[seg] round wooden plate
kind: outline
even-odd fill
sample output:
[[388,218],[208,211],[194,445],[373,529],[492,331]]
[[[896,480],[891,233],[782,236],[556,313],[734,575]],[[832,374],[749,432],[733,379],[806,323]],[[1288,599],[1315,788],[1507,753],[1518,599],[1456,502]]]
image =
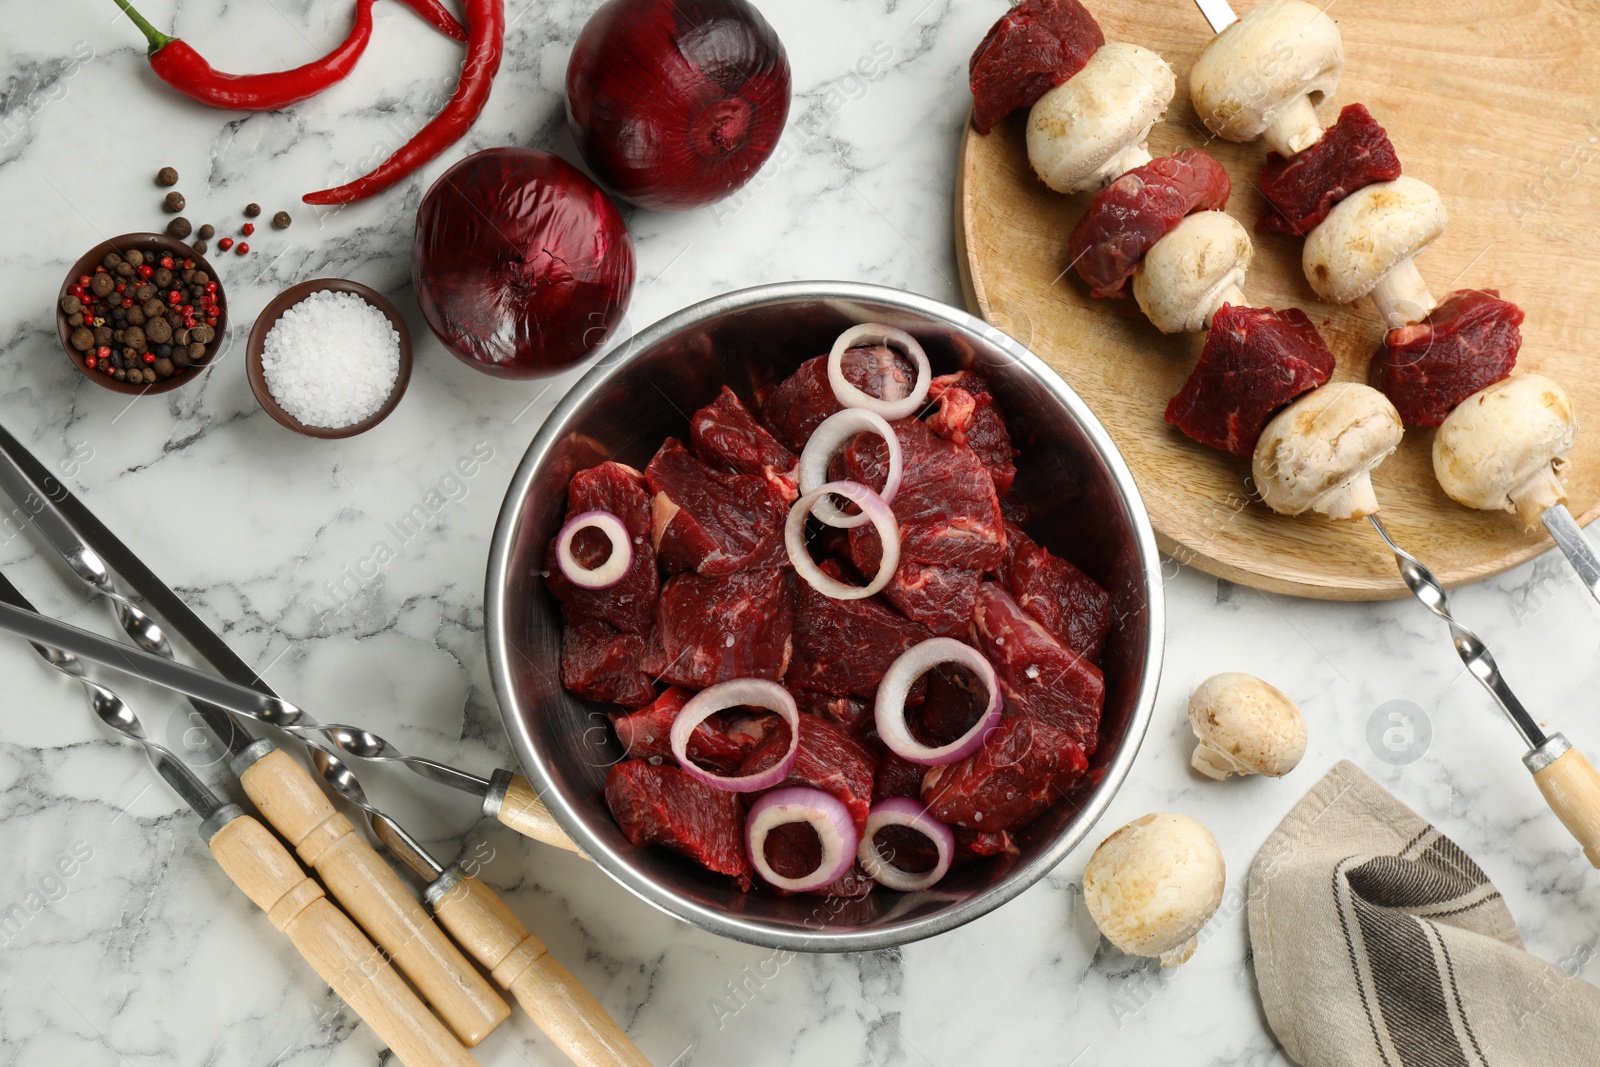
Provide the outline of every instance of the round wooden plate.
[[[1447,230],[1417,261],[1437,299],[1456,288],[1496,288],[1527,311],[1518,370],[1544,372],[1564,384],[1582,420],[1600,412],[1600,375],[1592,367],[1600,290],[1600,69],[1591,60],[1600,44],[1599,14],[1573,1],[1340,0],[1332,9],[1346,46],[1346,70],[1337,94],[1318,111],[1327,124],[1346,103],[1362,101],[1388,130],[1407,172],[1438,187],[1451,217]],[[1065,242],[1091,198],[1053,193],[1031,173],[1024,142],[1026,112],[1018,112],[985,137],[966,127],[958,169],[955,230],[968,306],[1033,349],[1085,398],[1116,440],[1143,491],[1163,549],[1206,572],[1261,589],[1324,599],[1371,600],[1406,595],[1390,555],[1369,525],[1276,516],[1252,497],[1247,462],[1196,444],[1162,421],[1165,406],[1186,380],[1203,343],[1199,335],[1162,336],[1132,300],[1091,300],[1076,274],[1066,274]],[[1409,429],[1405,443],[1374,478],[1386,523],[1397,539],[1452,587],[1487,577],[1530,559],[1552,545],[1542,529],[1526,533],[1512,514],[1475,512],[1451,503],[1431,476],[1432,430]],[[1123,0],[1092,5],[1108,39],[1140,44],[1162,53],[1177,74],[1179,93],[1149,142],[1158,157],[1186,146],[1203,147],[1227,166],[1234,183],[1229,210],[1250,228],[1268,207],[1254,184],[1266,149],[1211,139],[1187,100],[1188,70],[1212,31],[1189,0]],[[1254,304],[1306,309],[1339,360],[1335,379],[1365,381],[1368,360],[1383,336],[1368,300],[1348,308],[1318,302],[1301,273],[1301,238],[1256,233],[1256,254],[1245,292]],[[1600,425],[1582,434],[1566,479],[1573,513],[1586,525],[1600,512],[1600,432]]]

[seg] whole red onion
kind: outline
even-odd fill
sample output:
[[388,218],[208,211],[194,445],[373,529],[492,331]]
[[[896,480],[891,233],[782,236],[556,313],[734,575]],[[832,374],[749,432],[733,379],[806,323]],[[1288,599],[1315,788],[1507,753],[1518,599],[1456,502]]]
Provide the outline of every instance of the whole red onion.
[[601,181],[632,202],[651,209],[681,210],[720,200],[747,182],[771,154],[784,128],[790,104],[791,80],[787,55],[771,26],[747,0],[608,0],[580,33],[567,70],[567,113],[580,153]]
[[483,150],[450,167],[430,188],[419,207],[413,247],[412,274],[417,298],[430,329],[465,363],[487,373],[506,378],[528,378],[554,373],[584,358],[605,340],[625,311],[634,282],[634,252],[625,224],[611,199],[577,168],[548,152],[514,147]]

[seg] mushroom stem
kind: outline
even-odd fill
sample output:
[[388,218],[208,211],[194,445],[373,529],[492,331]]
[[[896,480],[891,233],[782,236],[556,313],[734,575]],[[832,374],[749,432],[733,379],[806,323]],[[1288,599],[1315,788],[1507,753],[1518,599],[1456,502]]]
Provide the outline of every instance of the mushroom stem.
[[1103,189],[1127,172],[1152,161],[1153,157],[1148,150],[1147,142],[1141,141],[1124,149],[1110,158],[1093,176],[1094,185],[1089,187],[1097,190]]
[[1438,305],[1415,265],[1414,258],[1407,258],[1400,261],[1378,280],[1370,293],[1380,317],[1388,328],[1392,329],[1422,321]]
[[1545,510],[1566,501],[1567,496],[1555,462],[1541,467],[1523,483],[1508,494],[1517,513],[1527,528],[1532,528],[1540,522]]
[[1322,138],[1324,130],[1316,115],[1309,95],[1300,95],[1290,102],[1279,117],[1266,127],[1261,136],[1271,150],[1286,158],[1292,157],[1310,147]]
[[1313,503],[1310,510],[1325,515],[1332,520],[1360,520],[1378,512],[1380,508],[1368,471],[1362,471],[1346,484],[1337,487]]

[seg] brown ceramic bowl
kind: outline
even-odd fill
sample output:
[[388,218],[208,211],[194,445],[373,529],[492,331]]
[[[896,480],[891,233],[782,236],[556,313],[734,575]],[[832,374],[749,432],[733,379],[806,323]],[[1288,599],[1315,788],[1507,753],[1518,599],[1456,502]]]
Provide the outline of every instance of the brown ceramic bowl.
[[[284,291],[265,308],[256,320],[249,336],[246,352],[246,372],[251,389],[262,408],[278,423],[305,436],[322,439],[339,439],[358,435],[378,425],[397,407],[408,386],[413,362],[411,341],[406,323],[390,301],[369,287],[352,281],[337,279],[316,279],[298,284]],[[313,293],[321,291],[340,292],[356,295],[382,312],[389,320],[398,334],[400,351],[399,370],[391,395],[374,414],[361,421],[345,427],[331,428],[310,426],[300,422],[282,408],[274,398],[265,380],[262,357],[266,336],[284,312]]]
[[[54,311],[62,348],[71,362],[97,385],[115,392],[132,395],[165,393],[197,379],[222,348],[227,328],[227,304],[225,288],[214,267],[188,244],[164,234],[136,232],[122,235],[97,244],[76,262],[60,287]],[[196,267],[218,282],[217,299],[218,312],[217,335],[205,360],[167,379],[150,384],[136,384],[120,381],[87,366],[84,355],[71,347],[70,338],[73,329],[60,309],[60,301],[79,277],[93,272],[109,252],[121,253],[129,248],[143,251],[158,250],[179,258],[194,260]]]

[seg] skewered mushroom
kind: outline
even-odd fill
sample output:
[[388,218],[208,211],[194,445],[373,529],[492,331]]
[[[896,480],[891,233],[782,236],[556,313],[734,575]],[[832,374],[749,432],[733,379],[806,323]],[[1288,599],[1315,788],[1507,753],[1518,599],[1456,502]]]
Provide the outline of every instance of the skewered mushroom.
[[1188,707],[1189,722],[1199,742],[1190,760],[1193,769],[1220,781],[1234,774],[1280,777],[1296,767],[1307,746],[1306,723],[1298,708],[1287,696],[1261,679],[1245,673],[1229,672],[1211,676],[1193,691]]
[[1241,288],[1253,255],[1253,244],[1246,229],[1230,215],[1219,211],[1204,211],[1189,215],[1151,247],[1135,272],[1132,285],[1136,301],[1153,324],[1164,333],[1196,332],[1209,327],[1214,314],[1225,304],[1245,304]]
[[1342,41],[1336,24],[1316,6],[1296,0],[1267,0],[1230,25],[1210,42],[1193,65],[1190,76],[1191,100],[1208,129],[1227,140],[1245,142],[1261,137],[1273,151],[1289,158],[1320,140],[1323,131],[1313,107],[1336,90],[1345,63]]
[[1102,841],[1090,859],[1084,875],[1083,890],[1086,907],[1101,933],[1120,950],[1133,955],[1159,957],[1164,967],[1175,967],[1189,960],[1197,947],[1197,934],[1220,905],[1225,883],[1225,863],[1215,839],[1203,825],[1186,815],[1154,812],[1129,823]]
[[1120,175],[1151,160],[1146,143],[1150,131],[1175,94],[1175,76],[1160,55],[1136,45],[1111,42],[1101,46],[1078,73],[1043,96],[1031,109],[1027,127],[1028,156],[1039,178],[1056,191],[1069,194],[1103,187]]
[[1266,504],[1278,513],[1297,516],[1309,510],[1338,520],[1363,518],[1379,510],[1369,473],[1397,448],[1403,433],[1402,421],[1390,401],[1378,390],[1356,383],[1335,383],[1315,389],[1288,406],[1268,423],[1257,444],[1252,463],[1254,481]]
[[1408,175],[1394,180],[1366,186],[1340,202],[1308,236],[1302,251],[1305,276],[1320,297],[1333,303],[1348,304],[1370,293],[1381,318],[1390,329],[1421,321],[1436,306],[1412,259],[1443,232],[1447,217],[1437,189]]
[[1445,492],[1457,502],[1476,509],[1515,511],[1529,527],[1538,523],[1544,510],[1565,501],[1566,493],[1560,477],[1576,440],[1578,424],[1567,395],[1558,383],[1541,375],[1525,374],[1509,377],[1467,398],[1446,417],[1434,438],[1433,459],[1435,475]]

